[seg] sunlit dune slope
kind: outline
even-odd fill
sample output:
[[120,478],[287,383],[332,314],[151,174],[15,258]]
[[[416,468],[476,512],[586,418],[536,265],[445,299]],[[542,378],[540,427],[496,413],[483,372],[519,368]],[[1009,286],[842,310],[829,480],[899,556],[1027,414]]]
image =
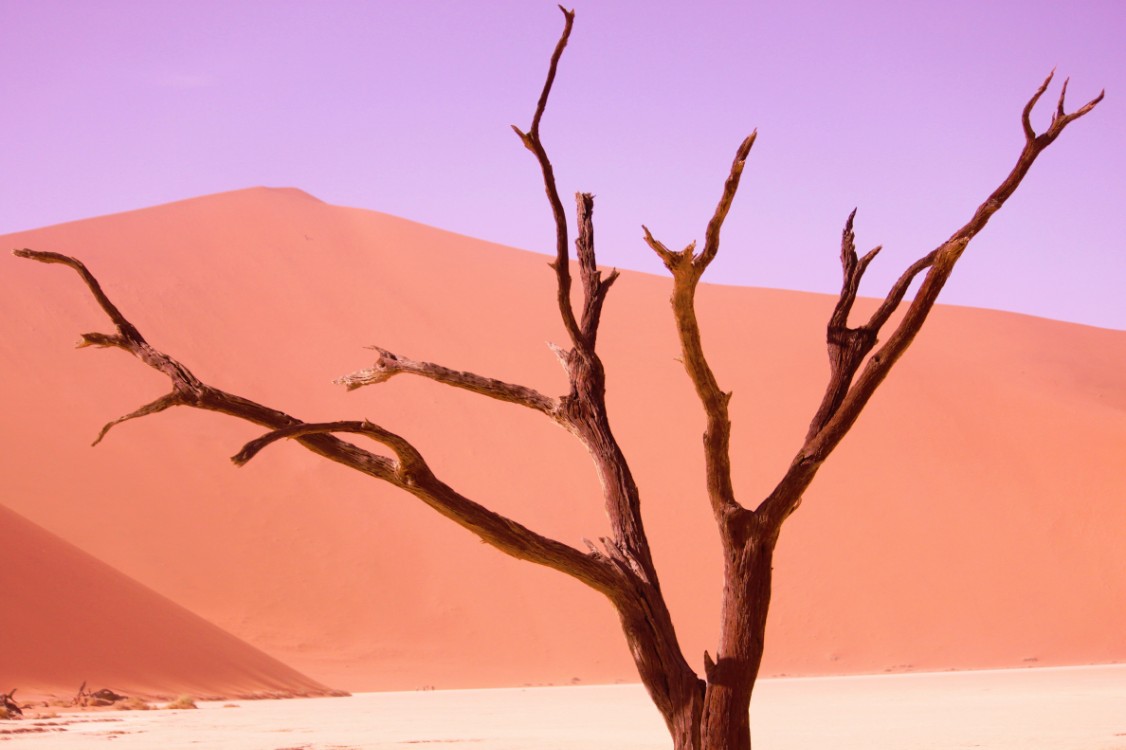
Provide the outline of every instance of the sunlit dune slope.
[[[599,596],[558,574],[506,558],[412,499],[282,443],[240,470],[227,459],[260,430],[217,415],[180,409],[120,425],[94,450],[88,447],[102,424],[166,392],[167,381],[120,351],[69,348],[81,333],[110,327],[72,271],[8,257],[2,271],[0,495],[16,511],[240,638],[327,684],[348,689],[513,685],[636,679],[613,612]],[[1126,659],[1126,549],[1120,541],[1126,528],[1126,333],[965,308],[941,308],[813,485],[779,546],[765,672],[799,674],[1106,662]],[[577,547],[608,532],[590,462],[577,442],[536,413],[405,376],[349,395],[331,379],[370,364],[369,345],[561,394],[565,378],[545,342],[564,343],[547,259],[369,211],[330,206],[296,190],[252,189],[6,236],[3,244],[80,255],[151,343],[178,358],[207,382],[309,420],[368,418],[415,441],[439,476],[466,495]],[[611,417],[639,483],[654,551],[687,657],[699,667],[717,637],[720,556],[703,488],[700,409],[679,363],[665,279],[627,271],[609,294],[599,346],[608,369]],[[833,301],[829,296],[705,285],[698,300],[707,351],[721,384],[733,392],[735,480],[742,503],[757,504],[797,450],[828,373],[822,336]]]

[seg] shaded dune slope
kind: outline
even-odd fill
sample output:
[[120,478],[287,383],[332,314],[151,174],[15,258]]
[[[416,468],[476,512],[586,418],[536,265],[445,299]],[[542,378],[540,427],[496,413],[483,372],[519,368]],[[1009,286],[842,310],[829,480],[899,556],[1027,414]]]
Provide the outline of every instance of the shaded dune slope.
[[[0,494],[14,510],[253,645],[326,683],[349,689],[479,686],[636,679],[614,615],[601,598],[558,574],[505,558],[410,498],[283,443],[239,470],[227,460],[259,430],[221,416],[180,409],[119,426],[93,451],[87,447],[102,424],[164,393],[166,381],[120,351],[70,350],[79,333],[109,327],[72,272],[7,257],[0,279],[2,402]],[[808,493],[779,544],[765,673],[804,674],[1106,662],[1126,659],[1126,556],[1120,541],[1126,522],[1122,457],[1126,452],[1126,333],[963,307],[940,309]],[[560,394],[565,380],[545,342],[566,340],[554,309],[553,279],[543,256],[486,243],[370,211],[330,206],[296,190],[252,189],[5,236],[4,245],[66,252],[83,258],[141,333],[207,382],[310,420],[369,418],[417,442],[440,477],[469,496],[574,546],[608,533],[595,478],[581,446],[538,414],[405,376],[348,395],[330,380],[370,364],[369,344]],[[609,295],[599,345],[608,369],[611,417],[639,483],[657,564],[688,658],[699,666],[717,633],[720,555],[702,485],[702,416],[679,362],[665,279],[627,271]],[[706,347],[723,388],[731,389],[737,488],[744,504],[757,504],[795,452],[828,375],[822,335],[834,300],[822,295],[705,285],[698,300]]]
[[6,685],[19,687],[21,697],[38,694],[73,695],[84,680],[92,691],[107,686],[130,695],[161,696],[189,694],[201,697],[266,697],[329,694],[329,689],[200,618],[4,507],[0,505],[0,570],[4,571],[4,638],[0,640],[0,679]]

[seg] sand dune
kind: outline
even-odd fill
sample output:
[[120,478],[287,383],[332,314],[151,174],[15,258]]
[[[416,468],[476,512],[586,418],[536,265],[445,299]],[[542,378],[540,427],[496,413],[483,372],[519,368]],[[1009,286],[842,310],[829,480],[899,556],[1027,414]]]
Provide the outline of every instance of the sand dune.
[[92,691],[106,686],[131,695],[266,696],[325,695],[328,689],[134,581],[0,505],[0,570],[4,571],[4,636],[0,641],[0,681],[20,687],[19,698],[47,694],[71,697],[84,680]]
[[[227,461],[258,429],[216,416],[182,409],[120,426],[95,450],[87,447],[103,423],[165,392],[161,378],[121,352],[69,349],[80,333],[109,327],[72,272],[8,257],[0,281],[2,315],[0,495],[12,509],[254,646],[325,683],[347,689],[492,686],[636,679],[613,614],[600,597],[556,574],[505,558],[410,499],[287,445],[272,448],[242,470]],[[1126,526],[1126,334],[1005,313],[942,307],[814,485],[780,542],[765,672],[811,674],[1108,662],[1126,659],[1126,555],[1119,541]],[[3,245],[78,254],[150,341],[188,364],[203,380],[308,419],[369,418],[416,441],[440,476],[464,493],[576,546],[607,531],[594,476],[580,446],[537,415],[406,377],[347,395],[331,379],[369,364],[367,344],[559,393],[564,379],[545,341],[563,341],[545,257],[455,235],[374,212],[330,206],[298,191],[255,188],[2,237]],[[657,562],[689,659],[699,662],[717,632],[719,555],[702,487],[699,409],[679,364],[663,278],[626,272],[608,300],[600,346],[608,367],[611,415],[641,487]],[[796,450],[827,373],[822,336],[832,299],[812,294],[712,286],[700,291],[705,343],[723,387],[734,390],[736,482],[744,503],[755,504]]]

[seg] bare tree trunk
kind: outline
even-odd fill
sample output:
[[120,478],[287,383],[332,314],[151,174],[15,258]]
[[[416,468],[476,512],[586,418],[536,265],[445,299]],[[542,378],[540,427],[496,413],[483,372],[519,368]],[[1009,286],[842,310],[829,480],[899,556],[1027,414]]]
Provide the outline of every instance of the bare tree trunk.
[[725,576],[719,649],[715,660],[706,659],[707,687],[701,747],[707,750],[749,750],[751,746],[749,709],[753,688],[757,679],[764,650],[765,629],[771,594],[773,552],[776,538],[770,530],[755,524],[749,524],[724,540]]
[[[750,750],[752,745],[750,727],[750,702],[763,657],[765,629],[771,593],[773,554],[777,537],[767,528],[750,522],[739,534],[725,541],[725,564],[722,619],[719,648],[715,660],[705,653],[705,681],[699,680],[693,673],[646,670],[644,660],[638,660],[639,673],[667,724],[675,750]],[[623,627],[630,641],[651,641],[652,635],[640,637],[653,623],[649,619],[643,624],[628,623],[623,616]]]
[[704,706],[705,684],[686,663],[681,653],[671,621],[665,616],[653,617],[653,612],[646,607],[619,608],[622,626],[642,682],[665,722],[676,750],[700,750],[700,729]]
[[[762,523],[761,519],[745,512],[736,514],[724,531],[725,568],[720,641],[716,659],[704,654],[706,681],[700,679],[683,663],[670,622],[654,616],[655,610],[620,609],[623,626],[642,680],[666,722],[676,750],[751,750],[750,703],[764,652],[765,627],[771,595],[773,555],[778,531]],[[659,656],[652,660],[645,655]],[[656,611],[665,612],[663,605]]]

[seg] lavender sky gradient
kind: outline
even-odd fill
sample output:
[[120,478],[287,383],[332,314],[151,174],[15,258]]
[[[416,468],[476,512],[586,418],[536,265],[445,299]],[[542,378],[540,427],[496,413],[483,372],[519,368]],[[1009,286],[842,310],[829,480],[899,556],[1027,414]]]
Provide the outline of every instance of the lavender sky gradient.
[[[600,258],[605,264],[656,272],[663,270],[639,237],[642,222],[671,247],[701,238],[737,144],[755,126],[760,132],[709,281],[830,292],[839,288],[838,242],[843,220],[856,205],[859,249],[886,246],[861,292],[879,296],[905,265],[949,236],[1007,173],[1021,148],[1020,108],[1051,68],[1071,78],[1069,110],[1107,88],[1107,100],[1047,150],[1018,193],[972,246],[944,294],[944,302],[1004,309],[1126,330],[1126,3],[1122,0],[775,1],[583,2],[542,131],[563,192],[594,191]],[[527,127],[563,17],[552,3],[527,0],[292,1],[0,0],[0,96],[4,147],[0,153],[0,232],[8,232],[254,185],[296,186],[330,203],[374,209],[524,249],[551,252],[553,229],[535,164],[507,125]],[[1033,121],[1043,127],[1059,89],[1053,86]]]

